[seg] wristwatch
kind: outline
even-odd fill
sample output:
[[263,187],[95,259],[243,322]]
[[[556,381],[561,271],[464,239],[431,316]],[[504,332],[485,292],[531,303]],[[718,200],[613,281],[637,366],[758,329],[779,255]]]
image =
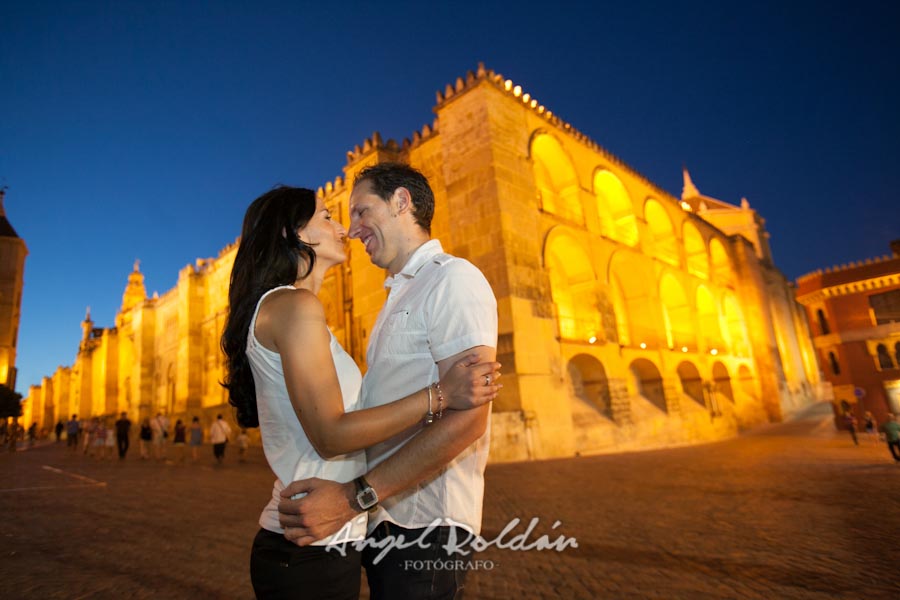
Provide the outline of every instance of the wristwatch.
[[379,500],[376,491],[369,484],[362,475],[353,480],[357,491],[356,496],[357,504],[361,510],[371,512],[377,509]]

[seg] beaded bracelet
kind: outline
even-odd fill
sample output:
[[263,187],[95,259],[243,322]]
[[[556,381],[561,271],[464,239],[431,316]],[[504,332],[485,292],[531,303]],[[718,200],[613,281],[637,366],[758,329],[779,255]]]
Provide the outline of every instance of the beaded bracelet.
[[441,419],[443,415],[443,407],[444,399],[442,391],[439,382],[435,382],[432,386],[435,390],[437,396],[438,404],[438,409],[436,413],[434,413],[434,418]]

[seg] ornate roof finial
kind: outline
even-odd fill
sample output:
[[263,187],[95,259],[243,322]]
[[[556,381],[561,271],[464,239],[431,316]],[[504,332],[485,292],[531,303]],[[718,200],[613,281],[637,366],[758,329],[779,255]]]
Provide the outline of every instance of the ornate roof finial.
[[700,193],[696,186],[692,182],[690,175],[686,166],[683,166],[683,182],[682,200],[699,197]]
[[136,272],[140,272],[140,259],[135,259],[133,267],[133,271]]

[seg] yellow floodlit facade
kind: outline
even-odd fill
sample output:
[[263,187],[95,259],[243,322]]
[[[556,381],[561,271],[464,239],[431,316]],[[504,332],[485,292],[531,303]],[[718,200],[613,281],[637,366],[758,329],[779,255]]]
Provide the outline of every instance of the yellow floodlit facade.
[[0,385],[16,390],[16,360],[18,331],[20,321],[25,259],[28,253],[26,244],[18,235],[6,217],[4,205],[5,190],[0,187]]
[[[740,429],[778,419],[816,399],[820,381],[804,313],[796,303],[789,283],[773,264],[763,220],[744,200],[739,207],[701,195],[687,173],[681,198],[666,193],[498,74],[480,67],[437,94],[436,120],[402,142],[383,141],[377,133],[349,152],[342,176],[318,189],[321,196],[346,225],[352,178],[365,166],[388,160],[409,162],[430,178],[437,199],[433,231],[448,251],[471,260],[484,271],[498,298],[500,333],[498,348],[506,385],[492,408],[492,461],[547,458],[698,442],[734,436]],[[76,364],[59,370],[29,396],[51,421],[67,414],[108,415],[125,410],[135,418],[162,411],[182,418],[198,415],[208,423],[216,412],[224,412],[223,357],[217,345],[225,321],[228,280],[236,246],[232,244],[211,259],[201,259],[181,270],[177,286],[161,296],[147,298],[138,264],[130,276],[114,328],[95,328],[88,315]],[[371,265],[361,246],[353,245],[348,262],[328,275],[321,294],[334,334],[362,366],[369,332],[385,297],[383,271]]]

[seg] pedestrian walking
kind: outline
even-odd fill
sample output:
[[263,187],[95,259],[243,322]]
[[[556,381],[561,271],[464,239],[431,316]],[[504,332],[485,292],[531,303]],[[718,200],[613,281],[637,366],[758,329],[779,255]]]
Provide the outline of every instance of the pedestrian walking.
[[247,434],[246,428],[241,428],[240,433],[237,437],[236,440],[238,446],[239,454],[239,462],[246,462],[246,457],[247,451],[249,447],[249,437]]
[[149,450],[153,437],[153,432],[149,419],[145,417],[141,424],[139,436],[140,453],[141,459],[147,460],[150,454]]
[[166,454],[166,450],[165,446],[168,435],[169,422],[167,417],[160,412],[156,416],[150,423],[153,434],[153,439],[154,457],[158,460],[165,459]]
[[56,423],[55,429],[56,443],[59,443],[61,440],[61,435],[64,428],[64,425],[61,419]]
[[130,434],[131,422],[127,417],[127,412],[123,411],[115,424],[115,432],[119,458],[121,460],[125,459],[130,444],[129,439]]
[[896,463],[900,463],[900,423],[898,423],[898,416],[893,414],[889,414],[887,419],[881,428],[884,433],[889,451]]
[[77,414],[73,414],[71,419],[66,424],[67,443],[67,447],[71,449],[73,452],[77,451],[79,433],[81,425],[77,418]]
[[111,461],[114,457],[116,445],[116,431],[114,425],[111,421],[111,419],[107,419],[105,425],[105,441],[102,458],[108,457]]
[[17,441],[19,434],[19,427],[17,419],[13,419],[12,423],[9,425],[7,435],[8,450],[11,452],[16,452],[17,448]]
[[225,450],[231,430],[229,424],[225,422],[221,414],[217,414],[217,419],[210,428],[210,440],[213,445],[214,456],[220,465],[224,459]]
[[203,430],[198,417],[194,416],[192,422],[190,429],[190,442],[189,442],[191,449],[192,459],[195,463],[198,458],[198,454],[199,448],[202,444],[203,434]]
[[186,427],[179,418],[176,422],[174,429],[173,445],[176,461],[184,463],[185,459]]
[[846,410],[844,414],[844,418],[845,426],[850,433],[853,441],[855,445],[859,445],[857,434],[857,419],[850,410]]
[[879,440],[877,429],[877,423],[874,417],[870,411],[865,411],[864,416],[864,428],[868,438],[875,444],[877,444]]
[[83,454],[89,454],[90,446],[94,432],[97,426],[98,419],[95,417],[84,423],[82,434],[83,438]]
[[92,455],[102,459],[105,455],[107,432],[106,421],[99,420],[94,429],[92,447]]

